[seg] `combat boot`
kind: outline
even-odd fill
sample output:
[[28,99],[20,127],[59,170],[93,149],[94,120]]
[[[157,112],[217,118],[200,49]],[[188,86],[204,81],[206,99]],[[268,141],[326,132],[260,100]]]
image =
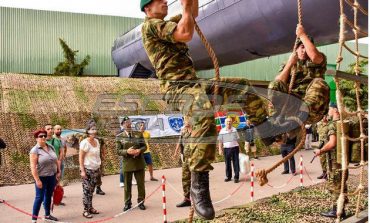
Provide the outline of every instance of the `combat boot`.
[[328,173],[324,172],[318,177],[316,178],[318,179],[327,179],[327,174]]
[[183,201],[176,205],[176,207],[184,207],[191,206],[190,198],[189,197],[185,197]]
[[96,189],[96,194],[103,195],[105,195],[105,193],[101,188],[99,185]]
[[191,188],[190,192],[195,211],[199,216],[207,220],[212,220],[215,216],[215,212],[212,203],[210,195],[209,186],[209,172],[191,172]]
[[[332,218],[337,218],[337,207],[335,204],[332,209],[327,212],[320,213],[322,216]],[[341,215],[341,219],[342,219],[346,218],[346,214],[344,208]]]

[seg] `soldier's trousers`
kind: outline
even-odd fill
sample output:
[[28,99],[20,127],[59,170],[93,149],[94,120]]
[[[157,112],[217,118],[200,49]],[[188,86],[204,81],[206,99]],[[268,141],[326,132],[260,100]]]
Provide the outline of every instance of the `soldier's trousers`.
[[[210,82],[201,82],[201,80],[193,80],[199,83],[184,83],[172,82],[166,92],[164,97],[167,103],[171,105],[173,109],[180,110],[184,116],[188,116],[191,121],[192,127],[192,133],[190,139],[190,151],[189,166],[191,171],[199,171],[197,172],[209,171],[214,168],[210,165],[215,160],[217,135],[214,117],[214,112],[213,107],[208,97],[207,92],[212,96],[214,85]],[[263,101],[257,96],[247,91],[251,89],[246,79],[234,78],[221,78],[219,85],[219,95],[217,100],[217,104],[225,104],[240,103],[243,110],[247,113],[248,117],[255,125],[260,123],[266,118],[266,107]]]
[[[323,116],[327,114],[330,100],[329,95],[330,90],[324,79],[320,78],[314,78],[311,82],[306,89],[300,89],[300,85],[296,89],[292,89],[292,92],[296,97],[301,99],[307,106],[309,110],[308,118],[306,122],[310,124],[315,123],[321,120]],[[274,105],[282,105],[286,104],[281,100],[289,100],[289,98],[284,95],[279,95],[278,92],[288,93],[288,87],[289,83],[287,84],[281,81],[273,80],[269,85],[269,98]],[[296,114],[297,111],[293,111],[288,116]],[[278,107],[276,112],[280,112],[281,108]],[[286,107],[294,107],[289,105]],[[286,102],[289,103],[289,101]]]
[[102,167],[99,172],[98,176],[97,177],[97,181],[96,185],[97,187],[101,187],[102,185],[102,178],[101,180],[102,176],[102,170],[103,172],[102,168],[104,167]]
[[320,157],[320,162],[322,169],[323,172],[327,172],[327,154],[321,154]]
[[[339,197],[341,190],[341,184],[342,174],[341,165],[333,162],[331,171],[329,171],[328,190],[330,191],[331,195],[331,200],[334,205],[336,205],[336,203]],[[347,188],[347,183],[346,183],[348,179],[348,169],[346,172],[345,182],[344,193],[347,193],[348,189]],[[345,202],[344,204],[348,203],[348,198],[349,197],[345,196]]]
[[190,156],[190,145],[186,144],[184,150],[184,161],[182,164],[182,184],[184,196],[185,198],[189,198],[190,196],[191,178],[191,174],[188,160]]
[[137,182],[138,196],[138,200],[137,198],[138,203],[144,200],[145,198],[145,184],[144,186],[145,178],[145,171],[143,168],[142,170],[132,171],[125,171],[124,174],[124,183],[125,185],[124,190],[124,194],[125,204],[133,204],[131,203],[132,193],[132,176],[134,175]]

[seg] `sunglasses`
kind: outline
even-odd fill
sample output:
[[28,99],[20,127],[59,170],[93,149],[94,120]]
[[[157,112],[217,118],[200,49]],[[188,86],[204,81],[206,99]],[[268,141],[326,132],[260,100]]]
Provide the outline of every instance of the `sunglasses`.
[[46,138],[47,136],[43,134],[44,135],[38,135],[38,138]]

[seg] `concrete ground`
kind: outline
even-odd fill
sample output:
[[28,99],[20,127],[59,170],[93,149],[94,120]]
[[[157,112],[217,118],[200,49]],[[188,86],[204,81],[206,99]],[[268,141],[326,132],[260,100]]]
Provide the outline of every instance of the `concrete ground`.
[[[91,219],[87,219],[82,216],[83,207],[82,204],[82,187],[80,182],[72,183],[64,188],[66,198],[62,200],[67,205],[55,207],[53,215],[63,222],[123,222],[127,223],[148,222],[163,222],[162,197],[161,189],[154,191],[160,186],[160,182],[149,181],[149,177],[146,173],[146,180],[145,184],[147,197],[145,204],[148,210],[143,211],[137,208],[119,216],[108,219],[122,212],[124,197],[124,189],[119,187],[119,175],[104,176],[102,189],[107,193],[103,196],[94,194],[93,201],[94,207],[102,213],[96,215]],[[211,195],[213,202],[217,202],[214,206],[216,211],[234,206],[251,202],[250,195],[250,178],[245,176],[241,176],[241,181],[237,184],[232,181],[228,182],[224,182],[225,172],[225,167],[224,163],[217,163],[213,165],[215,169],[210,173],[210,185]],[[154,175],[159,179],[163,174],[167,179],[166,189],[167,205],[167,220],[170,222],[175,220],[187,218],[189,209],[187,208],[176,208],[175,205],[183,199],[182,195],[181,176],[181,168],[173,168],[175,169],[155,170]],[[300,179],[299,175],[294,176],[290,183],[285,186],[283,185],[293,176],[290,174],[282,175],[283,167],[280,166],[268,176],[270,186],[266,185],[262,187],[255,181],[255,200],[259,199],[283,192],[289,191],[299,186]],[[35,194],[34,189],[34,184],[28,184],[25,185],[0,187],[0,199],[3,199],[14,206],[31,214]],[[314,182],[308,179],[308,175],[304,174],[304,186],[311,185],[320,181],[315,178],[321,174],[321,167],[319,163],[319,159],[315,159],[313,163],[309,163],[313,156],[313,150],[298,152],[295,156],[297,173],[299,170],[299,157],[303,154],[303,163]],[[27,215],[0,203],[0,222],[4,223],[23,222],[31,222],[31,217]],[[258,160],[252,160],[256,169],[268,168],[276,162],[280,160],[282,156],[278,155],[277,156],[263,157]],[[133,186],[133,205],[136,205],[137,191],[135,186]],[[45,213],[41,208],[40,217]],[[226,199],[230,194],[234,194],[227,199]]]

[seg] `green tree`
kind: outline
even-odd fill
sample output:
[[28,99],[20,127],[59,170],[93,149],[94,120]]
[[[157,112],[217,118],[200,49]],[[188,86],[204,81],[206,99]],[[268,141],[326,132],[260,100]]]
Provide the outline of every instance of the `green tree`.
[[59,38],[59,41],[63,51],[65,61],[59,63],[54,69],[54,74],[57,75],[81,76],[83,74],[85,67],[89,64],[90,60],[90,56],[88,54],[79,65],[76,61],[76,54],[80,51],[76,50],[72,50],[66,43],[63,39]]
[[[345,107],[350,111],[356,111],[357,109],[356,94],[355,82],[346,80],[341,80],[340,83],[340,89],[343,96],[343,102]],[[361,107],[362,109],[367,110],[368,106],[368,86],[360,83],[360,87],[359,91]],[[365,73],[368,62],[368,60],[361,60],[359,63],[359,70],[361,74]],[[347,71],[348,73],[355,74],[355,69],[356,63],[353,63],[349,65],[349,69]]]

